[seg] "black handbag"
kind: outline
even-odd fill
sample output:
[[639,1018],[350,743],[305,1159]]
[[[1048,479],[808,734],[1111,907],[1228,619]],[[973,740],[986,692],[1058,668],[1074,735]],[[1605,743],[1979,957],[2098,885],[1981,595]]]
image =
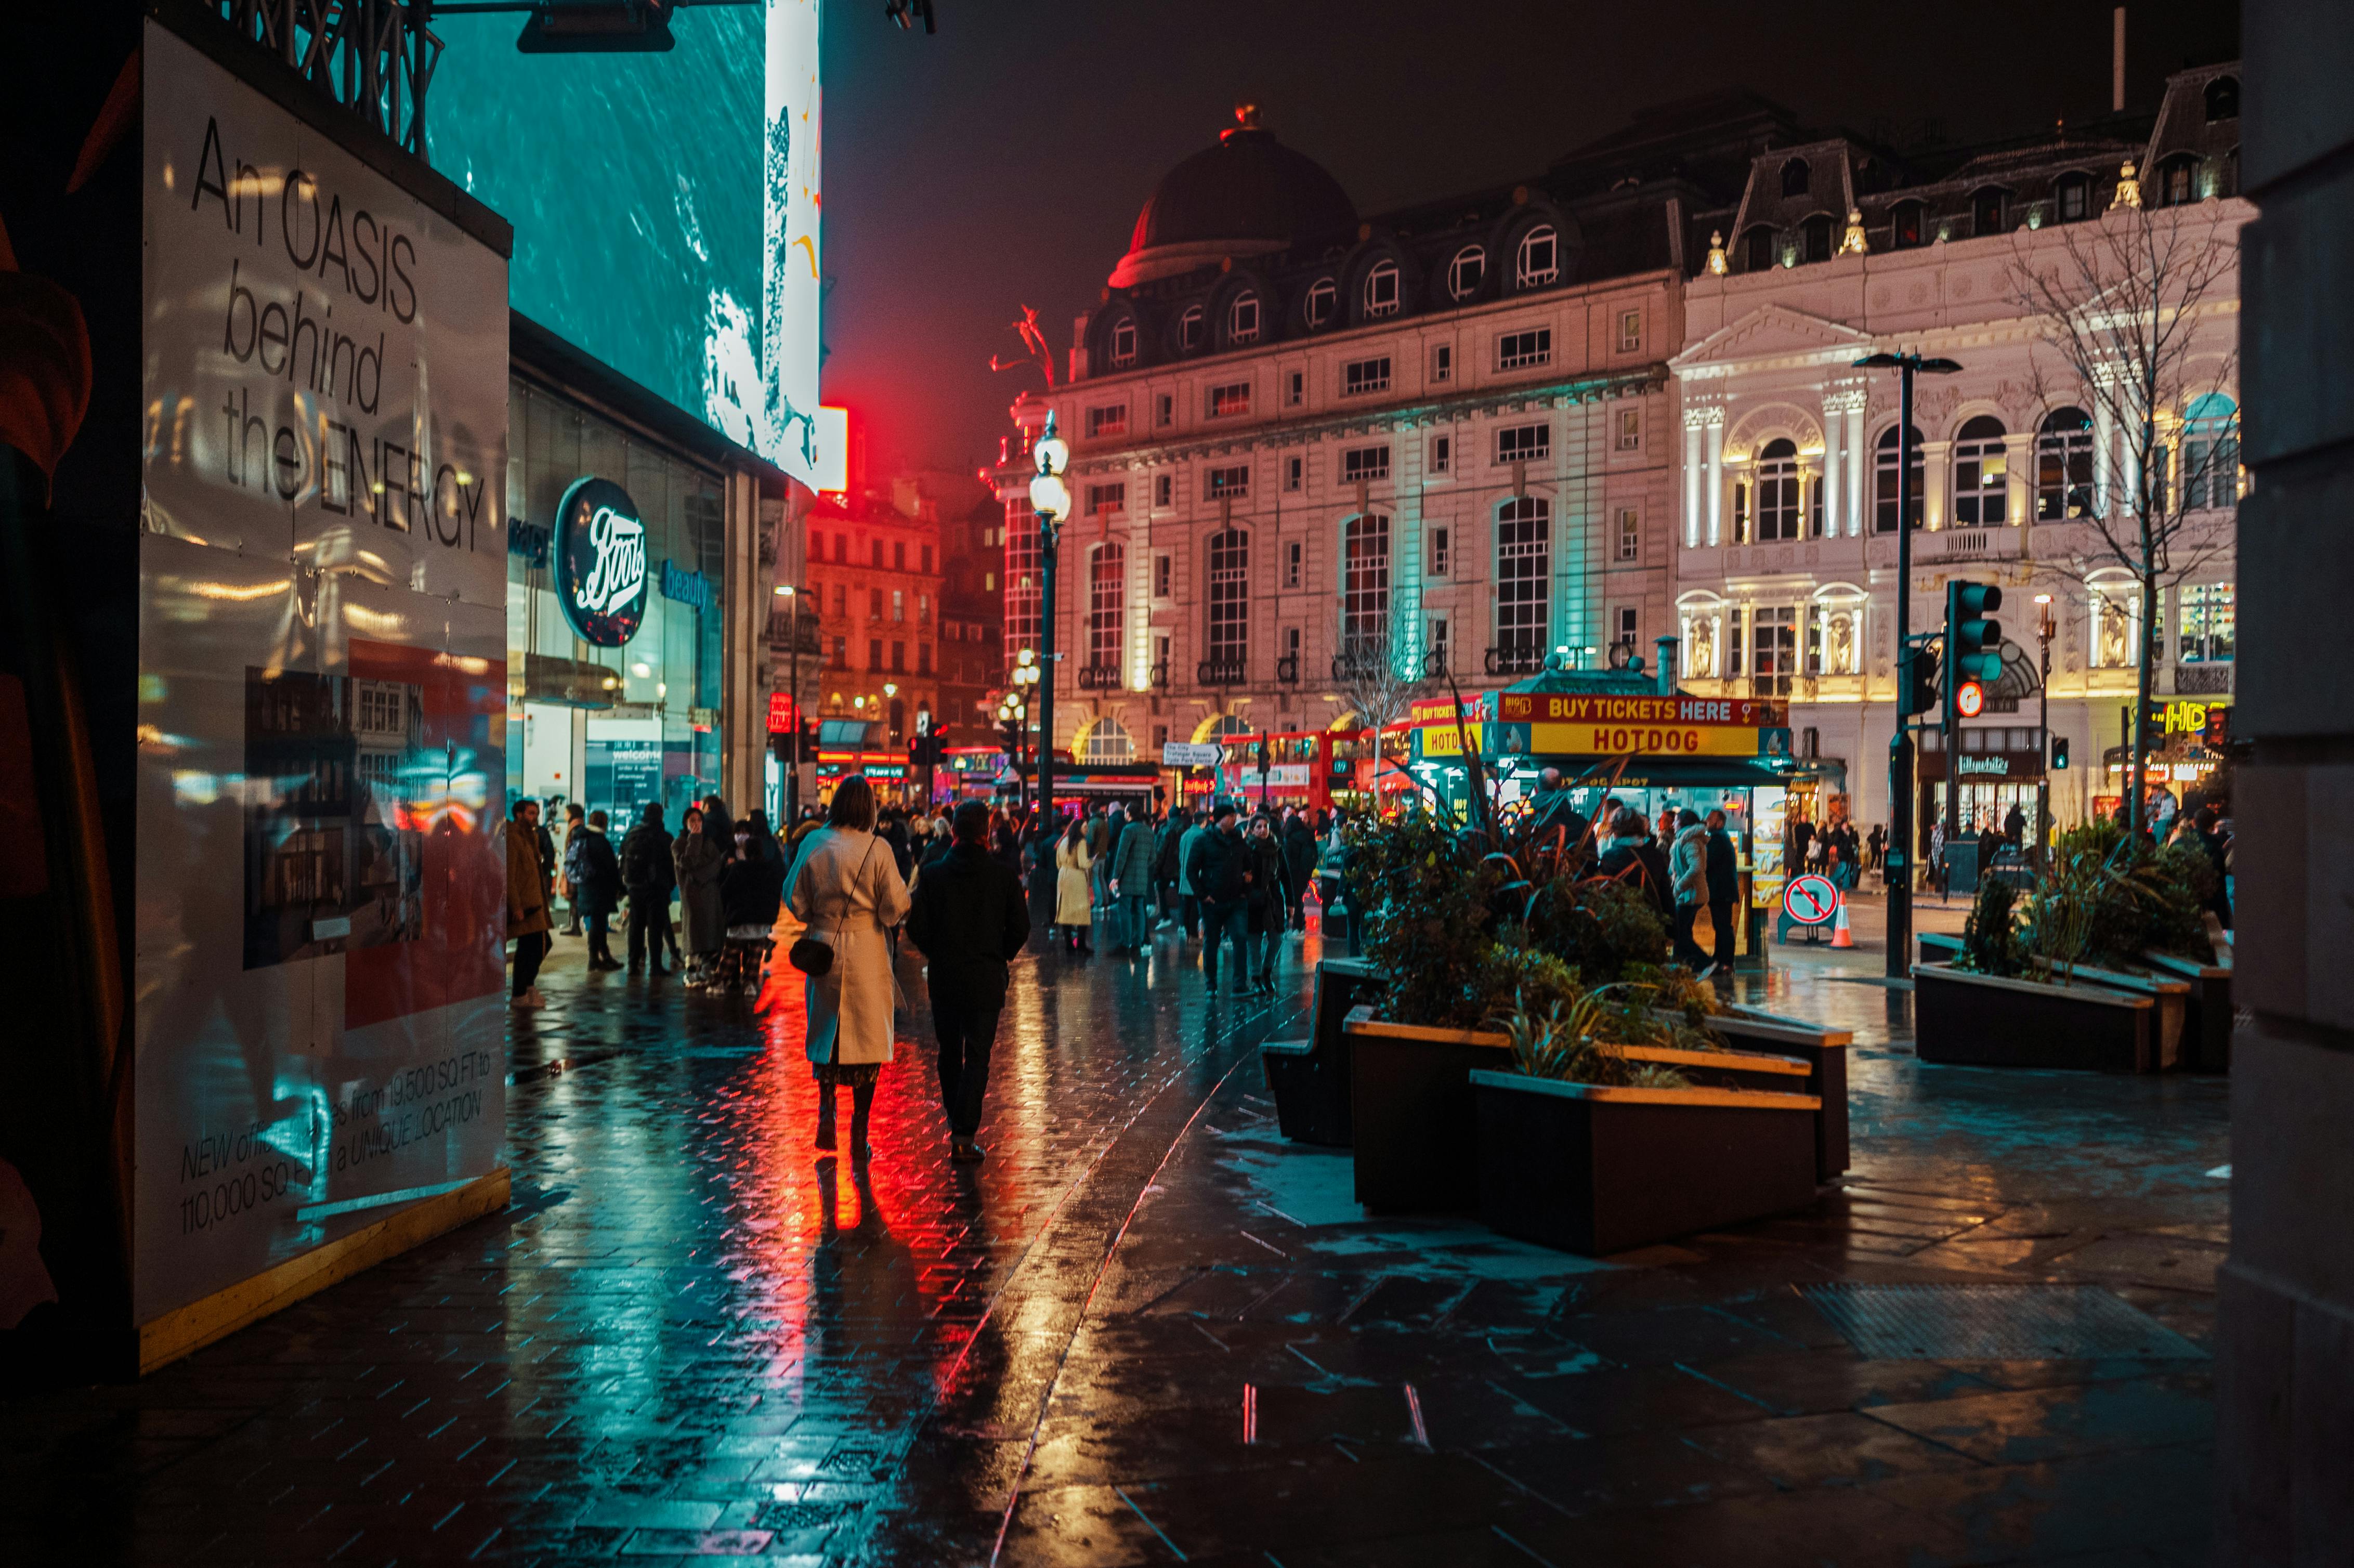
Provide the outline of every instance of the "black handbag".
[[[795,940],[788,952],[788,961],[795,968],[814,978],[829,974],[836,956],[831,944],[820,941],[806,933]],[[868,849],[851,885],[854,889],[873,852],[875,840],[871,836]],[[834,924],[834,933],[839,934],[842,916],[838,915]],[[845,893],[843,903],[843,914],[847,911],[849,897]]]

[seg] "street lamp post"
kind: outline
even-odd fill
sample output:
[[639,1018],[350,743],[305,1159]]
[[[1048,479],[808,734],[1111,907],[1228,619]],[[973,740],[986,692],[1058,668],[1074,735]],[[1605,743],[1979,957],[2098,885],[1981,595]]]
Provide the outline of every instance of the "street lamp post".
[[[1912,944],[1913,805],[1915,769],[1909,716],[1904,708],[1910,692],[1900,689],[1896,729],[1890,752],[1891,849],[1888,919],[1884,972],[1891,979],[1903,979],[1909,972]],[[1912,477],[1914,381],[1916,373],[1952,374],[1962,367],[1949,359],[1882,352],[1854,361],[1856,368],[1894,368],[1900,372],[1896,591],[1900,688],[1910,686],[1910,582],[1913,490]]]
[[1041,575],[1041,657],[1037,680],[1040,691],[1037,759],[1039,820],[1052,830],[1055,807],[1053,782],[1055,663],[1058,656],[1055,651],[1055,569],[1059,524],[1070,512],[1071,497],[1063,477],[1067,466],[1068,448],[1056,433],[1055,417],[1051,409],[1033,454],[1038,472],[1030,484],[1030,498],[1038,520]]
[[2040,676],[2039,690],[2039,730],[2042,758],[2039,777],[2037,825],[2038,841],[2035,865],[2040,874],[2043,867],[2045,849],[2051,840],[2049,804],[2052,748],[2048,725],[2051,644],[2056,630],[2052,609],[2052,595],[2040,593],[2034,599],[2039,609]]

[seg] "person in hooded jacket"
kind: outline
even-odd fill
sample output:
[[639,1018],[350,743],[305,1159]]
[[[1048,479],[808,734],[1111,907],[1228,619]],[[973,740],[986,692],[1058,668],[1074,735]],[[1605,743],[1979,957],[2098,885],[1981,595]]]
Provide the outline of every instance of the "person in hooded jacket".
[[1698,914],[1708,900],[1708,835],[1697,813],[1688,808],[1678,811],[1675,821],[1676,832],[1669,857],[1670,876],[1674,905],[1670,917],[1671,957],[1698,973],[1705,973],[1711,959],[1694,940],[1693,930]]
[[762,851],[760,824],[748,818],[734,824],[734,843],[716,883],[722,912],[723,949],[715,983],[725,990],[758,990],[761,964],[779,916],[785,872],[777,855]]
[[589,812],[580,831],[570,842],[566,873],[574,889],[575,906],[586,921],[589,953],[588,969],[592,972],[612,971],[622,967],[610,950],[610,920],[620,906],[622,880],[617,856],[607,833],[608,814],[601,810]]
[[1116,810],[1113,815],[1117,830],[1105,882],[1117,913],[1113,927],[1114,953],[1133,953],[1142,948],[1151,938],[1155,850],[1153,827],[1139,807],[1134,817],[1120,821],[1126,812]]
[[663,808],[659,802],[646,802],[642,808],[640,821],[624,839],[620,853],[621,881],[629,899],[628,944],[629,969],[634,975],[645,964],[657,978],[666,973],[662,960],[665,945],[673,940],[668,911],[676,879],[670,835],[664,828]]
[[1596,874],[1615,880],[1642,894],[1664,918],[1673,915],[1670,874],[1665,859],[1649,835],[1642,814],[1630,809],[1622,809],[1611,821],[1611,837],[1596,866]]

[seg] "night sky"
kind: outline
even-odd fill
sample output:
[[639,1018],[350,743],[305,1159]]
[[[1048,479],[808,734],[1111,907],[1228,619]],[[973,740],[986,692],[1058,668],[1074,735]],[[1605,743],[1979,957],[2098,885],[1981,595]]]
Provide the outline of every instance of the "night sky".
[[[1022,302],[1037,307],[1059,355],[1067,349],[1072,315],[1093,302],[1156,178],[1228,124],[1237,98],[1255,99],[1276,135],[1326,164],[1364,213],[1528,175],[1646,105],[1744,84],[1813,121],[1910,139],[1982,140],[2107,111],[2111,5],[2075,0],[2000,0],[1905,5],[1892,0],[1819,0],[1795,6],[1672,0],[1616,5],[1526,0],[938,0],[938,35],[897,31],[875,0],[847,0],[828,12],[826,134],[827,401],[850,405],[867,420],[873,472],[895,458],[953,468],[994,456],[1007,403],[1035,376],[986,369],[991,352],[1016,353],[1007,323]],[[2236,54],[2238,5],[2177,1],[2128,7],[2128,106],[2151,110],[2165,71]]]

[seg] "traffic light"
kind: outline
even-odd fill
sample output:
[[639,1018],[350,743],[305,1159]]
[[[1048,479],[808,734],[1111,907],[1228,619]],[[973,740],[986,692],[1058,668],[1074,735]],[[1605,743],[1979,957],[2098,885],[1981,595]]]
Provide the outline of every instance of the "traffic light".
[[2001,589],[1996,585],[1956,581],[1949,583],[1946,644],[1950,689],[1969,679],[1990,684],[2002,675],[2002,628],[1990,613],[2001,607]]
[[1939,689],[1937,660],[1927,648],[1908,641],[1899,658],[1899,692],[1901,716],[1908,718],[1937,709]]
[[2053,736],[2050,737],[2051,752],[2051,768],[2054,770],[2065,770],[2069,766],[2069,741],[2066,736]]

